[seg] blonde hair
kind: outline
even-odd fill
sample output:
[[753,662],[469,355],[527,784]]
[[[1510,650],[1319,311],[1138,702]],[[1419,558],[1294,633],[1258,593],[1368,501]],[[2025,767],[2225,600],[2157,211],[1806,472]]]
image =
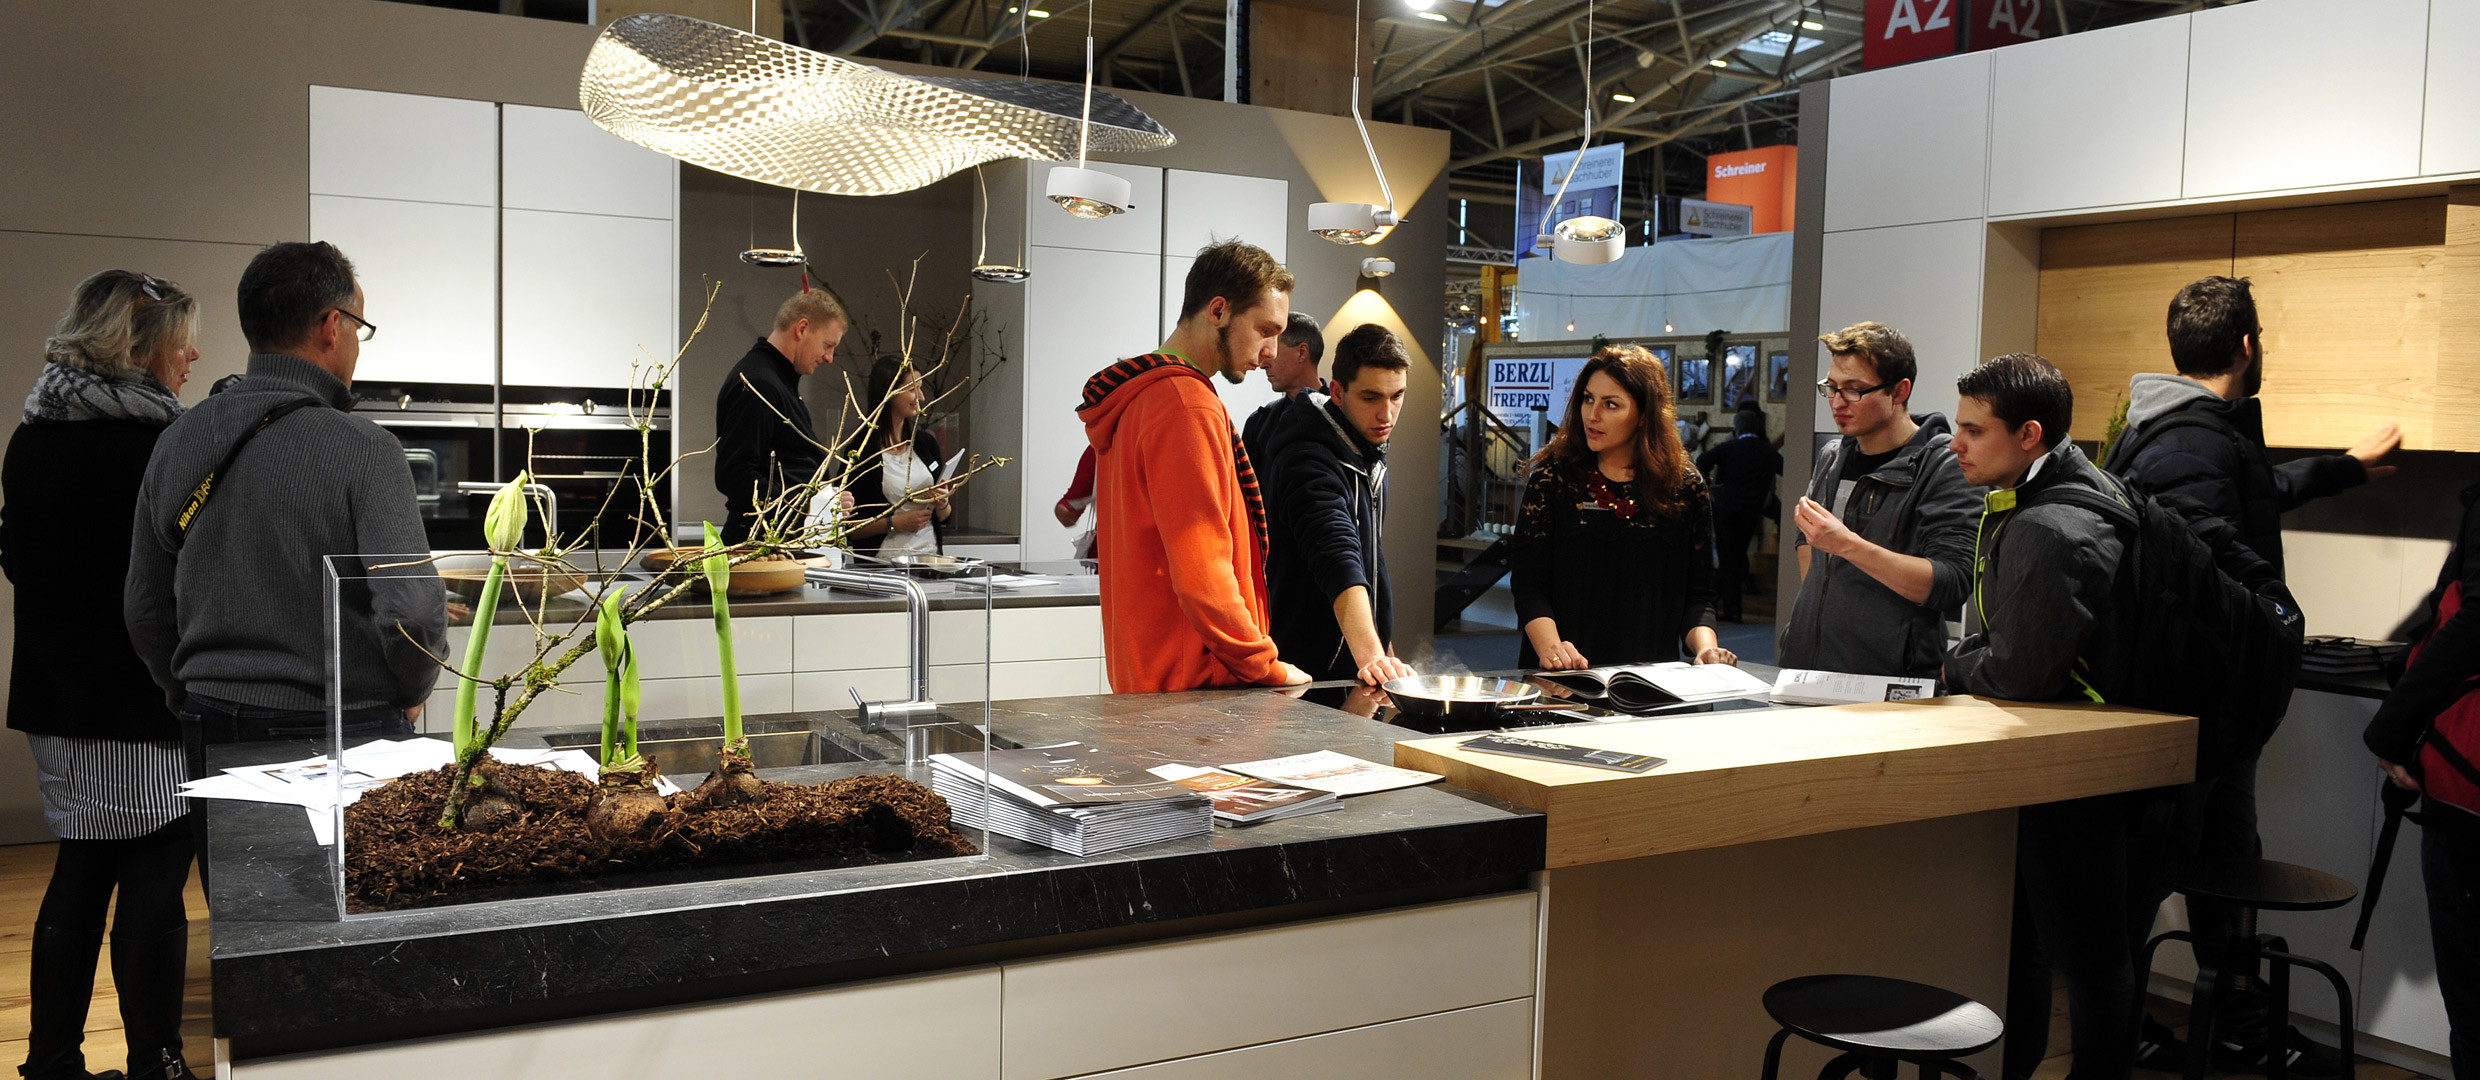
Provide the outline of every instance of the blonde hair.
[[850,320],[842,305],[824,288],[808,288],[787,298],[779,308],[772,329],[779,331],[787,329],[800,319],[808,319],[813,326],[823,327],[830,323],[839,324],[849,328]]
[[169,344],[194,339],[197,317],[197,300],[172,282],[136,272],[115,269],[98,272],[76,285],[69,307],[44,345],[46,361],[108,378],[125,379],[144,369],[144,361]]

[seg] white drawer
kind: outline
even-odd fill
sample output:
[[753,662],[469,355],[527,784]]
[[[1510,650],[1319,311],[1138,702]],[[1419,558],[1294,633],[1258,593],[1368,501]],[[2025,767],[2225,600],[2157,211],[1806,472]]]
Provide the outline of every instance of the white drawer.
[[[1003,1077],[1007,1080],[1048,1080],[1186,1057],[1532,996],[1534,992],[1537,900],[1531,891],[1007,965],[1003,973]],[[1216,984],[1247,989],[1216,994]]]
[[[1530,1080],[1534,1023],[1534,999],[1523,999],[1091,1075],[1091,1080],[1262,1080],[1267,1077],[1351,1078],[1355,1080]],[[1283,990],[1261,985],[1229,985],[1209,975],[1200,979],[1194,1003],[1201,1011],[1220,1007],[1232,999]]]
[[889,667],[903,669],[909,662],[908,616],[901,612],[861,613],[793,616],[794,638],[792,670],[804,672],[853,670]]
[[[639,659],[642,679],[720,676],[718,643],[711,618],[642,621],[631,626],[632,645]],[[733,625],[736,671],[742,675],[792,672],[793,668],[793,618],[780,616],[760,618],[734,618]]]
[[[720,718],[722,714],[722,684],[720,677],[642,680],[640,719],[646,721],[691,718]],[[793,711],[792,675],[786,674],[765,675],[744,675],[739,678],[742,715],[746,716]],[[592,722],[600,722],[600,712],[595,713]],[[595,700],[599,706],[599,689]]]

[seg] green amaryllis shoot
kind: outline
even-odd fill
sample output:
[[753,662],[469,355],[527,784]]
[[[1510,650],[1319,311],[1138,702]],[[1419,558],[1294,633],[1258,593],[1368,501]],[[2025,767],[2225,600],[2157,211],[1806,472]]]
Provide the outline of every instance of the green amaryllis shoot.
[[728,599],[731,560],[712,522],[704,522],[703,541],[709,553],[703,558],[701,568],[709,587],[718,647],[726,753],[746,754],[748,747],[741,712]]
[[489,568],[474,610],[473,621],[457,688],[453,719],[454,746],[461,752],[473,742],[476,734],[475,702],[484,656],[508,566],[508,554],[520,546],[529,515],[523,488],[530,482],[530,473],[524,471],[494,494],[485,513],[485,543],[491,552]]
[[607,670],[600,763],[605,772],[637,771],[640,764],[637,736],[641,691],[638,667],[621,608],[626,590],[615,584],[605,589],[598,607],[595,635],[598,648]]

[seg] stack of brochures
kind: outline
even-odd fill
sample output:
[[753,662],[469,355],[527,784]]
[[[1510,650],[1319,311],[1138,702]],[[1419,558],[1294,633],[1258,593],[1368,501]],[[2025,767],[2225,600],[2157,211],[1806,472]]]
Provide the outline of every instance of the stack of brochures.
[[1152,767],[1151,773],[1200,793],[1213,803],[1215,824],[1229,826],[1259,823],[1342,809],[1338,794],[1273,782],[1216,769],[1173,764]]
[[2408,647],[2405,643],[2344,637],[2320,636],[2306,639],[2302,655],[2302,671],[2309,674],[2332,676],[2370,676],[2382,674],[2387,667],[2399,661]]
[[1051,746],[970,754],[932,755],[931,788],[949,802],[955,821],[1077,856],[1088,856],[1170,839],[1204,835],[1213,831],[1214,803],[1196,791],[1084,743],[1065,743]]
[[1441,775],[1379,764],[1331,751],[1319,751],[1286,757],[1226,765],[1228,771],[1288,785],[1328,792],[1341,796],[1351,796],[1425,784],[1441,779]]
[[1934,679],[1867,675],[1816,670],[1786,668],[1780,670],[1771,691],[1771,700],[1787,704],[1830,705],[1913,700],[1937,696],[1937,685]]
[[1678,662],[1608,666],[1577,670],[1541,671],[1539,677],[1607,701],[1622,711],[1639,712],[1681,705],[1745,698],[1765,698],[1773,689],[1762,680],[1728,664],[1695,665]]

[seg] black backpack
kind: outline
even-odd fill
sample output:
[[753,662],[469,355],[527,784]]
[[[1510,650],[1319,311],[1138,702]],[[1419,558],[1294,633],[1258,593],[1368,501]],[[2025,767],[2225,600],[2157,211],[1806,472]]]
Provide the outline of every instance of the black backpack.
[[2112,479],[2116,497],[2081,485],[2055,484],[2035,497],[2032,504],[2059,503],[2090,510],[2117,529],[2125,550],[2114,579],[2111,613],[2095,646],[2080,659],[2079,672],[2093,691],[2110,703],[2199,717],[2197,776],[2200,781],[2218,776],[2234,759],[2265,745],[2287,710],[2304,641],[2304,620],[2297,603],[2270,565],[2239,542],[2236,530],[2190,499],[2150,497]]

